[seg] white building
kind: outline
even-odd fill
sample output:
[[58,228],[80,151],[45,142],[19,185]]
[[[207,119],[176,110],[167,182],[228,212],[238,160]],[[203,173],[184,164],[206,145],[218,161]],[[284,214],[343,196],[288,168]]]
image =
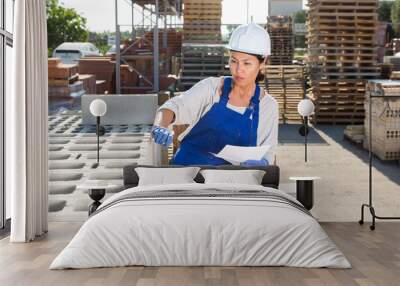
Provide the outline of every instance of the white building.
[[298,11],[303,9],[303,0],[269,0],[268,9],[269,16],[283,15],[284,16],[292,16],[294,12]]

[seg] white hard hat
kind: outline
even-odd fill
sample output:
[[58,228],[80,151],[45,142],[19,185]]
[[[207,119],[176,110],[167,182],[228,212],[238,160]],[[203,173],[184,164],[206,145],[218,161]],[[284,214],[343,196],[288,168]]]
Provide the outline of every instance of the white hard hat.
[[258,25],[254,23],[249,24],[241,25],[234,30],[232,34],[229,42],[228,49],[241,52],[252,54],[260,55],[264,57],[271,54],[271,45],[270,38],[268,33],[265,29]]

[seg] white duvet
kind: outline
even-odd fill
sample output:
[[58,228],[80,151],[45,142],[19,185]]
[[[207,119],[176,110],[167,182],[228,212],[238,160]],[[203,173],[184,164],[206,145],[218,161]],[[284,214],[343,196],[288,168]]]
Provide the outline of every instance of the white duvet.
[[[241,198],[186,197],[182,198],[157,198],[122,201],[111,205],[88,219],[68,245],[51,264],[49,269],[105,267],[136,265],[155,266],[278,266],[351,268],[350,264],[313,217],[288,204],[254,198]],[[295,200],[282,192],[274,189],[260,186],[231,184],[193,184],[138,187],[125,190],[107,199],[100,208],[115,200],[135,192],[179,190],[201,190],[213,188],[221,191],[228,190],[259,190],[280,195]]]

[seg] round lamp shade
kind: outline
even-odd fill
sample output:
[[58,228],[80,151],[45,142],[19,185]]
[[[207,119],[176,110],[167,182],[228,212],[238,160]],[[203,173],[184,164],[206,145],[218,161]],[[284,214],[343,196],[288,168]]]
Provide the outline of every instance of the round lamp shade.
[[307,117],[313,114],[314,112],[314,105],[311,100],[307,99],[304,99],[300,101],[298,105],[298,112],[301,116],[306,117],[307,115]]
[[107,109],[107,105],[106,104],[103,100],[99,99],[96,99],[92,101],[90,105],[90,112],[95,116],[102,116],[106,113]]

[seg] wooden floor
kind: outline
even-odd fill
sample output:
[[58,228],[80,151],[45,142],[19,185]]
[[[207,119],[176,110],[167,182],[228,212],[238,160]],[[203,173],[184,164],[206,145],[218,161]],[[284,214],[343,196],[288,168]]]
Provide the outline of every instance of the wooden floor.
[[52,223],[48,234],[34,242],[27,244],[10,244],[8,238],[0,241],[0,286],[35,285],[66,285],[70,286],[105,285],[128,285],[145,286],[164,285],[168,286],[191,285],[224,285],[228,286],[241,285],[245,286],[278,285],[344,285],[348,286],[355,285],[400,285],[400,223],[378,222],[375,232],[369,230],[368,225],[361,226],[356,223],[323,223],[322,225],[332,239],[344,253],[352,264],[353,268],[348,270],[336,269],[314,269],[279,267],[132,267],[79,270],[48,270],[49,264],[62,249],[77,231],[81,224],[73,223]]

